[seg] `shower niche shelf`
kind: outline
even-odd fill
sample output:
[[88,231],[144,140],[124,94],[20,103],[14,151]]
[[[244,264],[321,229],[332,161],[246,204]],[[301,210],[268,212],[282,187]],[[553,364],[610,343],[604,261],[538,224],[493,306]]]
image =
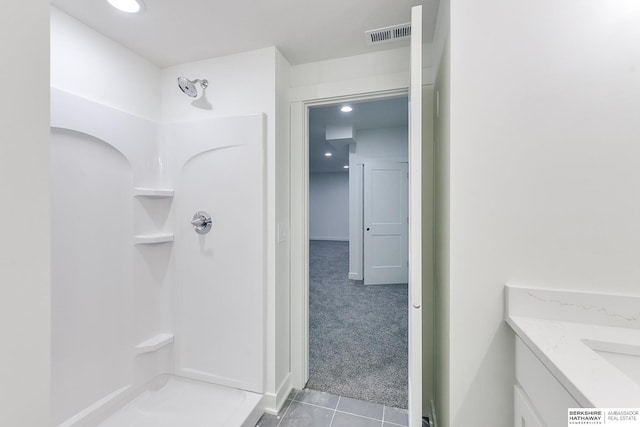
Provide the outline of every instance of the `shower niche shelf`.
[[134,244],[138,245],[142,245],[157,244],[171,242],[174,240],[174,235],[171,233],[163,233],[165,234],[160,234],[138,235],[134,236]]
[[138,344],[135,348],[136,353],[139,354],[154,352],[174,342],[174,335],[170,333],[160,333]]
[[147,188],[140,187],[135,187],[134,189],[133,196],[136,197],[161,198],[169,198],[173,197],[174,193],[174,189]]
[[175,238],[170,228],[172,206],[174,193],[173,189],[169,188],[134,186],[132,194],[134,199],[134,230],[133,243],[136,245],[153,245],[172,242]]

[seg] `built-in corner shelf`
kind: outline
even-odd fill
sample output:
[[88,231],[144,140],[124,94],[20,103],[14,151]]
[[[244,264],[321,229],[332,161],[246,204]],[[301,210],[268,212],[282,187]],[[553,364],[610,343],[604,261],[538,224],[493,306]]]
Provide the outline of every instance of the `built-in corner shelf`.
[[134,244],[139,245],[158,244],[162,243],[171,242],[174,240],[174,235],[171,233],[166,233],[164,234],[141,235],[134,236]]
[[145,353],[154,352],[174,342],[174,335],[170,333],[160,333],[138,344],[135,348],[137,354],[141,354]]
[[133,243],[136,245],[152,245],[173,242],[174,236],[172,232],[167,230],[167,222],[170,221],[170,214],[174,193],[174,189],[153,187],[134,187],[132,194],[137,201],[134,206],[134,230]]
[[136,197],[161,198],[171,198],[174,194],[174,190],[170,189],[148,188],[139,187],[135,187],[133,192],[133,196]]

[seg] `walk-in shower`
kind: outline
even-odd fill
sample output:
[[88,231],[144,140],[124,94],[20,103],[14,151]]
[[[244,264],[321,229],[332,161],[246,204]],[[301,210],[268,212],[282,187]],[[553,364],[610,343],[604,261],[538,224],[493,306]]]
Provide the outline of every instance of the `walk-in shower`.
[[[54,88],[51,93],[52,255],[52,427],[175,427],[253,427],[262,413],[265,357],[264,270],[265,265],[264,118],[262,114],[219,118],[213,117],[158,123]],[[100,227],[77,228],[87,218],[92,218]],[[194,82],[185,82],[186,94]]]
[[205,90],[208,86],[208,80],[204,79],[197,79],[192,81],[184,77],[179,77],[177,79],[180,90],[188,96],[192,97],[196,97],[197,95],[196,83],[200,83],[201,87]]

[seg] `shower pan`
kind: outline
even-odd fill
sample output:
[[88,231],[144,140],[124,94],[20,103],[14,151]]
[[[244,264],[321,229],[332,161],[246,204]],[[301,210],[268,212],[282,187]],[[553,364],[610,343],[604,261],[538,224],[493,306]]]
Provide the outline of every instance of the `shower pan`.
[[[253,427],[262,413],[264,366],[264,216],[263,157],[264,119],[263,114],[162,123],[150,121],[54,88],[51,94],[52,246],[52,426],[126,426]],[[77,228],[89,217],[101,227]]]
[[155,380],[160,385],[156,388],[152,387],[146,390],[132,401],[102,423],[100,427],[145,426],[154,427],[174,427],[178,426],[193,427],[218,427],[239,426],[254,427],[255,421],[247,423],[244,415],[251,412],[256,404],[256,395],[249,395],[244,391],[191,380],[178,377],[165,375]]

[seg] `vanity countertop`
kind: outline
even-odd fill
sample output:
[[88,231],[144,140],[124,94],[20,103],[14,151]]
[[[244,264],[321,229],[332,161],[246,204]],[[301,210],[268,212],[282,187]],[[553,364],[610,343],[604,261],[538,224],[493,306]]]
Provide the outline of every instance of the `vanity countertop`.
[[582,407],[617,408],[640,408],[640,296],[587,293],[571,291],[563,291],[506,285],[506,308],[505,319],[516,333]]

